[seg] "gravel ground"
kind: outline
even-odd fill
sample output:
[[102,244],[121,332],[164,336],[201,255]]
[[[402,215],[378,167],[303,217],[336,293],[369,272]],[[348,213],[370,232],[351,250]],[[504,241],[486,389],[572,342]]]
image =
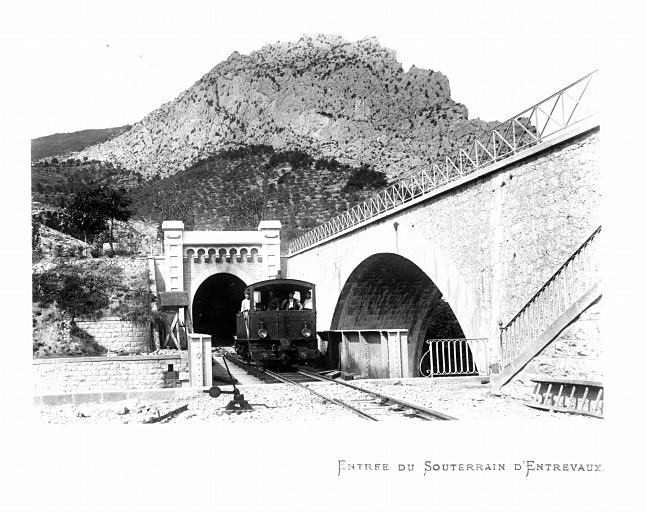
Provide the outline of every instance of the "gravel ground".
[[[326,421],[367,421],[336,405],[328,403],[306,391],[287,384],[260,384],[238,386],[245,399],[253,406],[253,410],[237,414],[228,414],[223,411],[232,398],[232,394],[224,394],[214,399],[206,393],[192,390],[182,390],[177,398],[168,401],[134,399],[111,403],[91,403],[75,405],[38,406],[42,422],[59,424],[70,423],[143,423],[147,420],[160,416],[187,403],[189,409],[163,422],[183,423],[188,422],[224,422],[228,423],[251,422]],[[523,405],[523,400],[504,394],[499,397],[490,394],[488,385],[483,385],[477,380],[464,380],[424,379],[420,378],[395,381],[355,381],[355,383],[374,391],[435,410],[463,420],[474,420],[537,419],[555,421],[597,421],[589,417],[537,410]],[[345,388],[327,383],[308,384],[315,391],[334,398],[343,398]],[[393,421],[405,422],[411,420],[400,415],[393,415]],[[221,386],[222,390],[231,390],[231,386]]]

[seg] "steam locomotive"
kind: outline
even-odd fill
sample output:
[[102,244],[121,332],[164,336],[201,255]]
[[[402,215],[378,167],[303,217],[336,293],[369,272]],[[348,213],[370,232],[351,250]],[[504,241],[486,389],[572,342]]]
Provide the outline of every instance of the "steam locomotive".
[[317,363],[323,358],[318,350],[316,331],[316,307],[315,284],[303,281],[291,279],[272,279],[250,285],[245,291],[249,293],[250,304],[249,311],[239,313],[236,319],[236,336],[235,349],[239,357],[260,367],[282,366]]

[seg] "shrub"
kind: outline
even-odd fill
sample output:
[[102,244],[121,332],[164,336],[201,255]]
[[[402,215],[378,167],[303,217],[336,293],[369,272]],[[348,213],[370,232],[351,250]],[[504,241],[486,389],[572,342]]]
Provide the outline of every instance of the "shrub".
[[348,192],[366,189],[378,189],[386,186],[388,184],[385,174],[371,169],[367,164],[363,164],[360,168],[355,170],[351,175],[342,190]]
[[104,269],[89,269],[89,271],[82,271],[78,265],[62,262],[43,272],[34,275],[32,281],[32,289],[33,301],[37,303],[42,307],[47,307],[54,304],[62,311],[68,314],[72,320],[79,316],[101,316],[101,310],[107,307],[109,300],[108,292],[116,285],[115,273],[108,272]]

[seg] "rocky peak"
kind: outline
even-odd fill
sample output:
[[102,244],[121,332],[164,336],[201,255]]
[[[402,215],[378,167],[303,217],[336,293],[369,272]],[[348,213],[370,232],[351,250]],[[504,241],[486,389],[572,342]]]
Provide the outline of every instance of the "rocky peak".
[[245,55],[234,52],[173,101],[165,104],[134,125],[131,130],[112,140],[86,149],[80,155],[95,159],[109,160],[148,176],[173,174],[199,160],[220,150],[251,144],[268,144],[278,149],[301,149],[317,157],[332,157],[351,165],[368,163],[392,178],[427,166],[438,157],[450,154],[489,128],[488,123],[468,119],[467,107],[451,100],[448,79],[442,73],[414,67],[404,72],[393,50],[381,46],[376,38],[370,37],[351,43],[339,35],[305,35],[295,42],[277,42]]

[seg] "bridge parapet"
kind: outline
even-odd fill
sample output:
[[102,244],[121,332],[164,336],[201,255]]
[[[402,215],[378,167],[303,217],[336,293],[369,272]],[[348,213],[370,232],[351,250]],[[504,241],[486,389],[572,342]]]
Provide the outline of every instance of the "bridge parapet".
[[290,242],[289,254],[294,255],[320,242],[398,210],[408,203],[412,204],[417,200],[479,171],[484,172],[489,168],[498,168],[502,163],[515,159],[541,145],[550,143],[572,129],[585,125],[596,126],[598,109],[597,92],[597,72],[596,70],[497,126],[483,138],[476,140],[467,148],[460,149],[453,158],[447,157],[440,163],[433,163],[431,168],[411,174],[359,204]]

